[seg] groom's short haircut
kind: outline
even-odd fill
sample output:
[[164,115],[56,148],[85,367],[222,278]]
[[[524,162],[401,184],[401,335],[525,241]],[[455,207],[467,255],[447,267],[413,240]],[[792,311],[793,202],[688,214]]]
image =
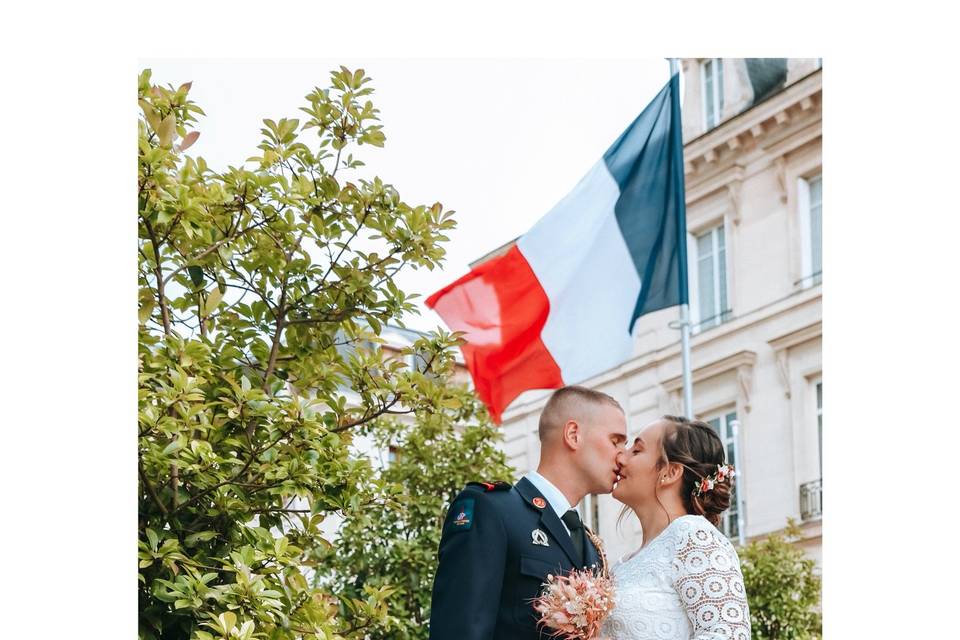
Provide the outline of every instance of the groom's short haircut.
[[541,443],[545,443],[550,438],[569,420],[583,421],[589,419],[595,408],[605,404],[616,408],[623,413],[623,408],[614,398],[605,393],[577,385],[569,385],[561,388],[554,392],[547,402],[540,416],[538,430]]

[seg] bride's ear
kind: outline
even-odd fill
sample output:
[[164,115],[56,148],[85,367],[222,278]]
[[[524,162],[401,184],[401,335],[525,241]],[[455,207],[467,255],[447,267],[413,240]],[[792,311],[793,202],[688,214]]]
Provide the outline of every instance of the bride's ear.
[[684,469],[682,465],[677,463],[668,463],[661,472],[660,476],[662,485],[665,486],[674,484],[682,479]]

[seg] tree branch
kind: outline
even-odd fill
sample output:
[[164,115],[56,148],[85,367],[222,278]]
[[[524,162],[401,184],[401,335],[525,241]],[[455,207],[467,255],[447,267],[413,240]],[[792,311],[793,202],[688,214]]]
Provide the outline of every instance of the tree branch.
[[286,312],[284,307],[286,298],[288,282],[286,276],[286,268],[281,290],[280,302],[277,308],[276,319],[276,327],[272,341],[271,348],[263,383],[263,390],[268,393],[269,387],[269,379],[275,369],[277,360],[282,332],[285,326],[284,316]]
[[275,508],[267,508],[265,509],[258,509],[253,511],[253,513],[310,513],[313,511],[310,509],[297,509]]
[[335,259],[330,264],[327,270],[321,279],[320,283],[306,295],[311,295],[320,290],[326,283],[327,278],[342,256],[344,252],[350,245],[364,225],[367,217],[369,216],[370,208],[366,207],[362,218],[348,240],[344,243]]
[[161,263],[162,262],[155,234],[151,225],[145,216],[141,216],[145,226],[151,239],[151,243],[154,252],[156,263],[154,271],[157,279],[157,296],[162,316],[165,335],[169,337],[171,334],[170,319],[164,292],[164,287]]
[[175,511],[186,507],[195,503],[204,497],[217,489],[230,484],[238,484],[238,480],[245,474],[247,470],[256,458],[265,451],[271,448],[290,435],[300,424],[295,423],[289,429],[285,431],[276,439],[268,445],[253,451],[243,467],[232,477],[216,484],[202,491],[179,506]]
[[[164,281],[165,285],[174,277],[189,267],[190,263],[198,261],[202,259],[229,241],[236,240],[248,233],[262,227],[278,217],[280,212],[271,217],[266,217],[259,222],[255,223],[239,232],[234,232],[233,235],[229,235],[216,242],[193,256],[184,256],[186,263],[169,274]],[[245,200],[241,206],[246,207]]]
[[388,410],[398,403],[401,398],[401,394],[397,394],[391,401],[381,406],[381,408],[371,414],[365,411],[362,417],[357,420],[346,423],[329,430],[333,433],[339,433],[350,429],[370,421],[389,412]]
[[168,511],[161,501],[153,486],[150,482],[146,475],[142,460],[138,457],[138,464],[141,481],[146,489],[148,494],[164,515],[164,516],[168,515]]
[[350,307],[338,313],[329,316],[302,318],[294,318],[286,321],[286,325],[301,324],[321,323],[340,322],[347,318],[350,314],[360,310],[360,307]]

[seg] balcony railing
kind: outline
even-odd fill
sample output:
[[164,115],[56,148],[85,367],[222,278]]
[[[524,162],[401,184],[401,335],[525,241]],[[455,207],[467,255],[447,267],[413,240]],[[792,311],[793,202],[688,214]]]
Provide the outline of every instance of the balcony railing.
[[800,486],[800,503],[801,519],[805,521],[822,518],[822,478],[815,481],[805,483]]
[[706,330],[720,325],[733,319],[732,309],[725,309],[718,314],[702,319],[701,321],[692,325],[692,333],[697,334]]
[[794,282],[794,286],[800,286],[801,289],[805,289],[822,283],[822,270],[806,276]]

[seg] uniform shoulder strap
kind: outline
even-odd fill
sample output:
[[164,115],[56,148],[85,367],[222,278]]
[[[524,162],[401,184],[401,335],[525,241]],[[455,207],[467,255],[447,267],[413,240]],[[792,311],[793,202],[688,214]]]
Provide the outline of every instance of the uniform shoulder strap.
[[502,491],[506,491],[512,488],[512,485],[503,481],[496,481],[492,482],[470,482],[466,485],[469,487],[475,487],[480,489],[484,492]]

